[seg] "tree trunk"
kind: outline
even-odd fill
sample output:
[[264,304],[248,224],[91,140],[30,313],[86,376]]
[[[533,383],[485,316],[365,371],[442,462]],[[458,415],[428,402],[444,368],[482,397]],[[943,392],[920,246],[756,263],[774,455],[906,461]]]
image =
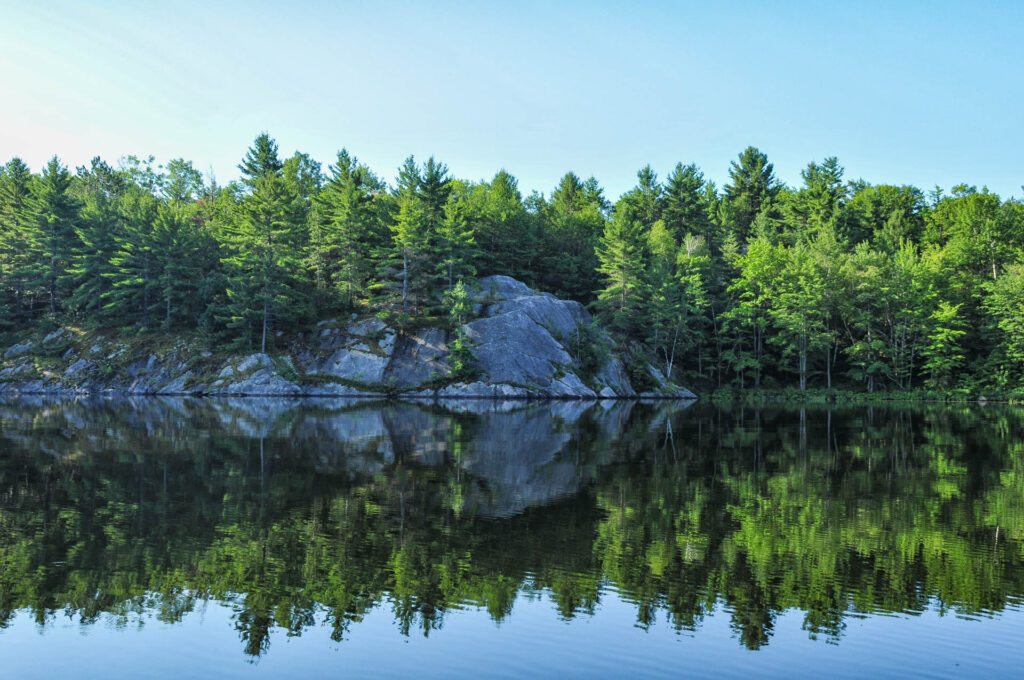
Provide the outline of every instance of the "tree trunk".
[[150,323],[149,300],[149,254],[147,253],[145,257],[143,289],[143,327],[149,331]]
[[806,390],[806,378],[807,356],[807,338],[802,337],[799,342],[799,380],[801,392],[802,391]]
[[50,310],[52,315],[56,314],[55,298],[56,276],[56,259],[55,250],[53,244],[53,240],[51,235],[51,261],[49,293],[50,301]]
[[268,324],[269,305],[268,300],[264,296],[263,313],[262,335],[261,346],[261,353],[266,353],[266,343]]
[[668,355],[666,375],[666,380],[671,380],[672,371],[674,362],[674,355],[678,337],[678,326],[677,328],[671,346],[670,352]]
[[402,308],[403,314],[407,313],[408,274],[408,258],[407,253],[403,252],[403,272],[402,277],[403,281],[402,286]]
[[173,279],[169,278],[166,291],[166,305],[165,322],[168,329],[170,328],[172,305],[172,299]]
[[755,326],[754,336],[755,352],[756,367],[755,378],[755,388],[760,388],[761,384],[762,364],[762,347],[763,343],[762,336],[762,331],[759,324]]
[[831,390],[831,347],[827,347],[826,352],[826,368],[827,388]]

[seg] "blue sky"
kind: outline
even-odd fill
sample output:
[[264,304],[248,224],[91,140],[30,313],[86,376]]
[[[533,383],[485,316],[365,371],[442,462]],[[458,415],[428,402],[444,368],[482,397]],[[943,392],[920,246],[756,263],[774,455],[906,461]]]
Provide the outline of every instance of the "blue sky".
[[964,181],[1021,197],[1024,176],[1024,2],[723,2],[347,2],[278,4],[218,2],[0,2],[0,160],[19,155],[36,170],[54,152],[73,167],[98,154],[113,162],[122,154],[155,155],[160,162],[182,155],[223,182],[237,176],[236,165],[258,132],[268,130],[288,155],[298,148],[327,163],[343,145],[390,181],[405,155],[437,156],[459,177],[481,180],[503,167],[519,177],[521,189],[548,192],[567,169],[598,178],[612,199],[633,185],[637,169],[649,162],[663,178],[677,161],[695,162],[721,186],[731,161],[748,144],[766,151],[782,181],[796,185],[807,162],[836,154],[852,179],[947,188]]

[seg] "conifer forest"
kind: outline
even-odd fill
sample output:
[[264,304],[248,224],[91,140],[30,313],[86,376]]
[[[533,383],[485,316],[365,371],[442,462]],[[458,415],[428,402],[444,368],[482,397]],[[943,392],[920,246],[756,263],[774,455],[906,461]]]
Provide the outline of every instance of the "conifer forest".
[[451,318],[477,277],[502,273],[560,297],[580,300],[618,341],[644,350],[666,374],[696,389],[844,389],[874,393],[921,389],[1009,392],[1024,387],[1024,203],[971,184],[931,189],[851,180],[835,156],[807,164],[798,187],[779,182],[768,156],[751,146],[730,162],[728,183],[718,187],[694,164],[638,171],[636,185],[616,200],[606,196],[598,180],[567,172],[549,193],[527,193],[505,169],[484,182],[459,179],[435,157],[422,162],[409,156],[392,180],[377,174],[345,149],[326,167],[303,152],[286,158],[266,133],[258,136],[239,164],[240,180],[219,186],[182,158],[158,166],[152,158],[124,157],[114,166],[96,157],[89,165],[70,170],[56,156],[38,170],[12,158],[0,171],[0,339],[11,343],[28,333],[69,325],[141,334],[195,333],[212,347],[273,351],[275,344],[330,314],[375,314],[402,329]]

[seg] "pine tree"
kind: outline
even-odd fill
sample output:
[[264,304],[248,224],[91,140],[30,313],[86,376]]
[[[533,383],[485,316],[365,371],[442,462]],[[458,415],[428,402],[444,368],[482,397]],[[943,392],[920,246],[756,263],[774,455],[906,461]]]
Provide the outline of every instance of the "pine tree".
[[157,213],[158,201],[149,193],[138,188],[125,196],[120,202],[120,219],[122,226],[115,235],[116,249],[110,260],[111,271],[106,274],[110,284],[105,307],[107,313],[120,322],[134,323],[148,330],[151,326],[151,313],[157,302],[158,260],[158,244],[155,238],[154,223]]
[[478,253],[474,237],[474,230],[467,217],[468,211],[467,205],[453,196],[445,207],[445,217],[435,238],[436,249],[439,255],[437,270],[444,283],[445,291],[450,291],[457,281],[474,276],[476,272],[475,264]]
[[638,182],[637,186],[625,194],[621,199],[627,203],[634,219],[640,222],[645,231],[649,230],[657,220],[661,218],[663,207],[663,189],[658,182],[657,174],[653,170],[649,164],[637,172]]
[[22,320],[32,307],[32,259],[30,249],[30,241],[36,222],[32,202],[32,190],[33,178],[29,169],[19,158],[15,158],[0,169],[0,298],[7,308],[2,324],[12,325],[16,320]]
[[483,203],[475,231],[475,238],[479,247],[479,269],[486,274],[505,274],[519,279],[529,284],[534,282],[534,265],[538,252],[537,234],[534,229],[535,222],[525,208],[517,180],[503,169],[497,173],[490,183],[478,187],[483,194]]
[[400,285],[400,299],[403,314],[418,313],[422,302],[430,299],[436,294],[437,265],[441,258],[438,249],[438,236],[443,229],[446,217],[445,210],[452,188],[447,167],[431,157],[420,169],[410,155],[400,170],[396,198],[398,205],[397,220],[390,226],[393,236],[393,247],[384,267]]
[[117,250],[119,236],[117,206],[104,193],[96,192],[88,195],[75,231],[77,238],[70,265],[63,277],[72,291],[67,300],[67,307],[94,325],[101,325],[105,320],[105,309],[111,285],[110,280],[115,271],[111,261]]
[[382,275],[393,292],[397,287],[397,297],[400,301],[402,314],[406,315],[417,309],[418,295],[422,291],[417,286],[425,282],[428,270],[427,249],[429,238],[419,193],[422,180],[419,167],[411,155],[400,168],[395,196],[397,207],[396,219],[389,226],[392,236],[391,247],[386,250],[388,256],[382,260]]
[[325,279],[344,306],[351,307],[368,295],[376,270],[376,253],[383,244],[383,237],[381,201],[384,185],[368,168],[343,149],[338,155],[336,163],[330,167],[331,175],[318,201],[323,221],[322,251],[324,260]]
[[281,162],[277,159],[277,145],[264,133],[257,138],[240,168],[244,174],[243,181],[251,191],[244,197],[227,230],[231,248],[225,262],[229,271],[228,298],[229,326],[251,342],[254,335],[258,337],[261,351],[266,352],[268,338],[275,323],[282,326],[305,317],[308,311],[306,297],[301,286],[302,264],[301,252],[302,238],[301,205],[293,187],[284,179]]
[[32,211],[37,221],[30,228],[29,245],[32,255],[31,271],[33,283],[44,297],[51,315],[56,315],[67,292],[64,275],[71,262],[71,255],[79,244],[76,232],[78,217],[79,203],[70,193],[72,178],[66,167],[54,156],[43,170],[40,178],[33,186]]
[[729,218],[729,227],[741,242],[747,239],[751,225],[758,214],[771,207],[780,187],[774,175],[773,166],[768,160],[766,155],[754,147],[748,147],[739,156],[738,162],[733,161],[729,170],[730,182],[725,188],[725,195]]
[[165,332],[179,322],[193,327],[199,326],[214,296],[213,289],[220,277],[218,246],[201,221],[196,218],[190,206],[164,205],[159,207],[153,226],[154,252],[157,264],[160,314]]
[[595,292],[602,285],[596,248],[605,228],[607,204],[597,182],[592,177],[583,183],[575,174],[570,172],[563,176],[557,188],[553,191],[551,201],[538,206],[539,233],[538,284],[544,289],[562,297],[584,301],[592,300]]
[[638,329],[642,320],[642,311],[645,294],[644,271],[644,238],[642,225],[633,219],[628,208],[620,205],[606,226],[597,249],[599,262],[598,271],[605,276],[606,286],[598,292],[597,301],[600,318],[616,329],[625,333],[632,333]]
[[677,242],[687,233],[703,235],[707,244],[711,244],[704,194],[705,186],[704,175],[695,164],[685,165],[678,163],[668,177],[665,188],[664,207],[662,213],[662,218],[668,231]]
[[472,307],[471,301],[463,281],[459,279],[452,287],[444,293],[444,300],[449,312],[450,323],[454,329],[454,338],[449,348],[448,362],[452,370],[452,378],[465,378],[471,376],[473,357],[464,326]]

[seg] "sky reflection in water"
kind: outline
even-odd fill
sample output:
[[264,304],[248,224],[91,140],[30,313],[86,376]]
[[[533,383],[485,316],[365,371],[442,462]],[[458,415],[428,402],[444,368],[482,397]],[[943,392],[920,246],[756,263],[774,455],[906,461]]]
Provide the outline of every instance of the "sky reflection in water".
[[1024,589],[1024,411],[991,407],[792,409],[750,409],[623,402],[542,404],[458,402],[439,405],[259,400],[154,400],[61,402],[0,402],[0,620],[0,655],[18,677],[103,674],[117,658],[116,675],[214,677],[306,672],[314,678],[342,667],[352,675],[438,672],[445,675],[618,675],[850,673],[1010,674],[1023,662],[1020,599]]

